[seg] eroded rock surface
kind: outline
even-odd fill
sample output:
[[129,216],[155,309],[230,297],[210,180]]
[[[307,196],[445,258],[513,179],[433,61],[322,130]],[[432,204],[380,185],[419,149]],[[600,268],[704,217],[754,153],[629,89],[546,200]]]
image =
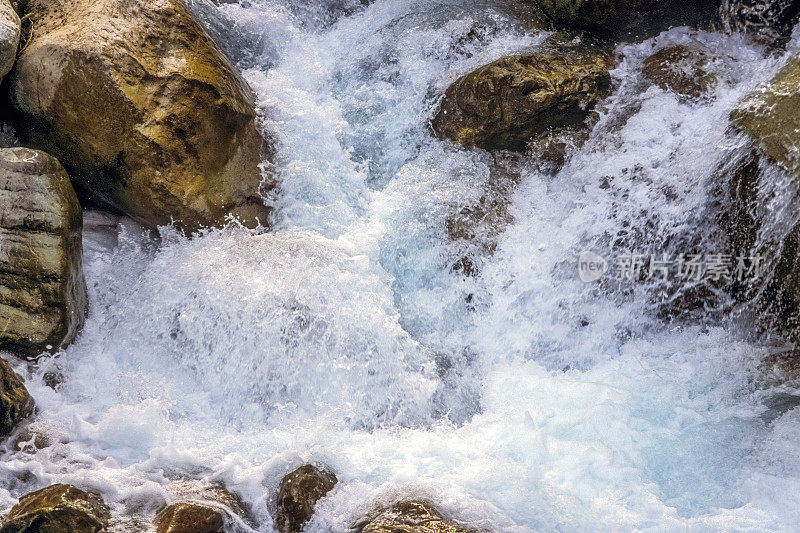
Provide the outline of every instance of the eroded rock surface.
[[224,533],[224,513],[219,509],[197,503],[185,502],[179,502],[169,506],[160,513],[157,518],[157,533]]
[[23,383],[22,379],[11,368],[5,360],[0,359],[0,438],[6,437],[13,431],[17,424],[33,412],[34,403]]
[[82,491],[71,485],[57,484],[28,494],[20,498],[19,503],[13,507],[0,528],[0,533],[95,533],[107,531],[110,514],[109,509],[98,495]]
[[68,176],[57,160],[45,153],[24,148],[0,149],[0,325],[0,348],[26,356],[35,356],[44,351],[54,351],[71,343],[83,326],[88,305],[85,281],[82,270],[82,212]]
[[597,103],[609,93],[611,86],[609,71],[613,60],[605,55],[572,56],[547,54],[534,54],[521,56],[509,56],[482,67],[458,80],[447,89],[442,105],[432,122],[432,127],[438,136],[450,139],[465,146],[475,146],[486,149],[523,150],[534,137],[553,129],[573,127],[584,123]]
[[708,95],[713,89],[717,82],[716,76],[708,72],[708,57],[704,52],[692,50],[684,45],[676,45],[659,50],[644,61],[642,72],[646,79],[665,90],[672,91],[680,95],[696,98]]
[[151,227],[176,221],[178,226],[191,231],[200,225],[224,225],[227,214],[234,214],[249,226],[267,222],[268,212],[258,191],[263,177],[259,165],[268,152],[255,124],[254,97],[248,88],[180,0],[28,0],[25,4],[33,32],[10,79],[10,90],[20,136],[60,159],[84,198],[116,209]]
[[279,489],[277,506],[276,525],[279,533],[299,533],[306,522],[312,517],[316,502],[327,494],[337,483],[336,475],[326,470],[307,464],[286,475],[282,480]]
[[479,533],[479,530],[466,528],[447,521],[431,503],[419,501],[402,501],[386,509],[378,512],[355,525],[354,529],[359,533]]
[[12,5],[6,0],[0,0],[0,82],[11,69],[15,61],[20,38],[21,28],[21,24],[20,19]]

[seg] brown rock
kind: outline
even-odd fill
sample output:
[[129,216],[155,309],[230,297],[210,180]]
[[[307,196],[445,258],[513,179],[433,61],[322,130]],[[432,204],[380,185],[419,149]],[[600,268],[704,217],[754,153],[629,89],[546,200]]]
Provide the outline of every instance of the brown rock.
[[716,76],[705,71],[709,60],[704,52],[694,51],[683,45],[676,45],[658,51],[644,61],[642,73],[646,79],[665,90],[672,91],[681,95],[696,98],[707,94],[715,87],[717,80]]
[[523,150],[532,138],[554,128],[572,127],[584,123],[597,103],[610,92],[611,82],[609,71],[613,60],[607,55],[592,55],[576,57],[548,54],[506,57],[480,68],[455,82],[447,89],[442,106],[432,122],[432,126],[438,137],[447,138],[466,146],[476,146],[487,149]]
[[68,176],[57,160],[45,153],[23,148],[0,149],[0,325],[0,348],[28,356],[35,356],[46,350],[55,351],[71,343],[83,326],[88,306],[85,281],[82,270],[82,213]]
[[334,474],[324,469],[318,468],[312,465],[307,464],[286,475],[282,480],[280,486],[277,505],[276,524],[279,533],[299,533],[304,525],[312,516],[316,502],[327,494],[334,487],[338,480]]
[[781,70],[769,84],[746,97],[731,114],[731,119],[735,127],[747,134],[756,144],[762,152],[800,181],[800,56],[796,56]]
[[478,533],[478,530],[462,527],[449,522],[429,503],[420,501],[403,501],[376,513],[355,525],[354,528],[357,533]]
[[25,10],[34,30],[9,81],[18,130],[22,138],[56,156],[65,165],[81,194],[88,200],[112,207],[151,227],[176,221],[178,226],[191,231],[201,225],[222,225],[230,212],[240,217],[248,226],[267,221],[268,212],[259,193],[264,142],[255,125],[254,98],[249,88],[194,19],[181,0],[27,0]]
[[21,378],[14,372],[5,360],[0,359],[0,438],[9,435],[20,421],[31,415],[33,411],[34,403],[23,383]]
[[160,513],[157,518],[157,533],[224,533],[224,516],[223,511],[208,506],[187,502],[179,502],[169,506]]
[[0,533],[92,533],[103,532],[107,530],[110,513],[103,501],[98,495],[82,491],[70,485],[56,484],[23,496],[18,504],[14,506],[0,529]]

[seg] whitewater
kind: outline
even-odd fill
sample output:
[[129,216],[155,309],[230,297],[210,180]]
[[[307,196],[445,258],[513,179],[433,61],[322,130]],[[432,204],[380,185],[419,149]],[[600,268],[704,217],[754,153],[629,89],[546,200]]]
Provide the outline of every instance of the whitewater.
[[[305,462],[327,464],[340,482],[318,505],[307,531],[344,532],[368,511],[404,498],[426,498],[459,524],[495,531],[796,531],[800,522],[800,385],[759,364],[784,346],[757,333],[748,312],[735,312],[722,294],[699,311],[675,314],[683,289],[642,282],[581,282],[575,265],[581,250],[674,253],[691,244],[716,252],[723,243],[715,222],[726,162],[748,149],[747,140],[730,129],[728,115],[740,100],[779,71],[789,53],[771,54],[738,36],[676,28],[644,42],[617,46],[613,94],[602,102],[588,141],[557,172],[531,157],[508,157],[458,147],[432,136],[428,124],[449,84],[473,69],[506,55],[542,50],[551,34],[532,27],[527,7],[513,0],[377,0],[367,6],[356,0],[245,0],[217,4],[195,0],[190,7],[243,72],[257,97],[262,129],[277,150],[266,170],[281,184],[264,199],[275,208],[272,230],[249,230],[236,224],[187,238],[167,226],[156,241],[133,222],[93,211],[85,214],[84,261],[91,311],[80,339],[62,353],[15,367],[39,407],[26,444],[5,447],[0,465],[0,513],[7,512],[20,495],[52,483],[70,483],[99,492],[113,510],[115,531],[153,531],[152,518],[171,496],[189,488],[223,483],[250,511],[235,527],[244,532],[272,532],[278,481]],[[719,80],[712,97],[691,102],[644,81],[641,63],[656,50],[685,43],[713,57],[709,67]],[[800,213],[789,187],[764,188],[777,226],[791,227]],[[486,195],[497,197],[497,215],[470,216]],[[474,239],[453,239],[447,234],[454,218],[470,226]],[[778,168],[763,168],[773,183],[790,183]]]

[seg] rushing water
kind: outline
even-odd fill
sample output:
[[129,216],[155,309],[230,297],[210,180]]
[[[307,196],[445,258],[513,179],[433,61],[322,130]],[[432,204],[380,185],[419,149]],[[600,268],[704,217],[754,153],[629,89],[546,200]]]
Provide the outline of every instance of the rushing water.
[[[525,7],[511,2],[378,0],[367,7],[355,0],[252,1],[215,6],[196,1],[192,7],[244,70],[277,153],[272,171],[281,178],[273,232],[253,232],[233,226],[188,240],[165,228],[157,244],[131,223],[88,212],[85,236],[85,266],[92,310],[84,331],[74,346],[29,368],[17,365],[40,409],[29,431],[46,436],[5,454],[0,465],[0,510],[9,508],[20,494],[53,482],[67,482],[99,491],[112,507],[120,531],[146,529],[154,513],[189,481],[226,484],[253,512],[240,531],[270,531],[279,478],[305,461],[326,463],[341,482],[319,505],[309,530],[342,532],[369,509],[405,497],[427,497],[458,522],[500,531],[794,530],[800,521],[800,388],[757,367],[775,348],[755,339],[746,316],[731,312],[724,295],[716,295],[702,312],[673,315],[686,289],[639,282],[581,283],[574,268],[580,250],[681,253],[681,245],[724,252],[716,221],[724,163],[748,147],[729,127],[728,114],[741,98],[773,75],[784,60],[737,37],[675,29],[645,43],[618,46],[613,95],[603,102],[589,141],[555,174],[529,158],[502,160],[478,150],[465,150],[431,137],[427,124],[445,88],[462,74],[504,55],[538,50],[548,35],[525,25]],[[708,52],[718,81],[713,98],[689,102],[645,82],[640,73],[643,60],[657,49],[680,42]],[[496,216],[469,217],[486,191],[501,198]],[[451,240],[447,229],[454,216],[471,225],[475,240]],[[768,210],[783,218],[794,196],[777,191]],[[54,374],[63,379],[55,392],[43,382]],[[477,273],[465,277],[464,256]],[[764,172],[780,182],[780,171],[770,167]]]

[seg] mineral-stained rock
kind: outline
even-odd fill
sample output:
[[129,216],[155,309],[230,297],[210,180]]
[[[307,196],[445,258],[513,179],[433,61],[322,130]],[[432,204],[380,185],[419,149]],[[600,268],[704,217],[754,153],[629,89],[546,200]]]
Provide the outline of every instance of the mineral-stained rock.
[[32,413],[34,404],[20,377],[14,372],[5,360],[0,359],[0,438],[9,435],[20,421],[28,416]]
[[731,114],[732,123],[740,130],[748,134],[764,154],[773,160],[800,181],[800,56],[792,59],[767,86],[756,91],[747,97]]
[[356,524],[353,528],[359,533],[478,533],[478,530],[462,527],[449,522],[429,503],[420,501],[403,501],[378,512]]
[[279,533],[299,533],[306,522],[312,517],[316,502],[327,494],[334,487],[337,482],[336,476],[327,470],[318,468],[307,463],[285,476],[281,482],[278,496],[276,522]]
[[179,502],[169,506],[160,513],[157,518],[157,533],[224,533],[224,511],[209,506],[188,502]]
[[700,51],[694,51],[683,45],[676,45],[658,51],[644,61],[642,72],[645,78],[665,90],[669,90],[681,95],[696,98],[709,94],[717,82],[716,76],[707,71],[708,59],[705,53]]
[[0,82],[11,69],[15,61],[21,32],[20,19],[16,12],[7,0],[0,0]]
[[800,3],[796,0],[723,0],[720,9],[720,16],[722,29],[731,32],[738,32],[747,34],[757,41],[772,47],[782,47],[789,41],[793,29],[800,19]]
[[267,222],[268,212],[258,191],[263,177],[259,165],[266,154],[264,142],[256,127],[253,94],[180,0],[28,0],[22,4],[34,30],[9,80],[16,125],[22,138],[61,160],[83,198],[114,208],[151,227],[176,221],[178,226],[191,231],[201,225],[222,225],[230,212],[250,226]]
[[608,95],[611,85],[609,70],[613,60],[604,54],[573,57],[568,55],[534,54],[522,56],[509,56],[482,67],[454,82],[447,90],[441,107],[431,124],[438,136],[450,139],[463,145],[490,149],[523,150],[532,138],[554,128],[572,127],[583,123],[599,100]]
[[34,356],[45,350],[56,350],[72,342],[84,323],[87,307],[86,287],[82,269],[82,212],[68,176],[57,160],[45,153],[24,148],[0,149],[0,325],[0,349],[13,351],[21,355]]
[[92,533],[103,532],[107,530],[110,513],[107,507],[98,495],[82,491],[70,485],[56,484],[26,495],[19,499],[19,503],[13,507],[0,528],[0,533]]

